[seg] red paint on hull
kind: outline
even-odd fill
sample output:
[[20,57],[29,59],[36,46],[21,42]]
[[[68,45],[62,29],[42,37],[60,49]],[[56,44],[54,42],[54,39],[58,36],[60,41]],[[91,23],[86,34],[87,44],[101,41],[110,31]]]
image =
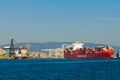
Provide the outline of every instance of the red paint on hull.
[[[97,49],[93,52],[94,51],[90,51],[89,49],[84,50],[84,48],[79,49],[75,50],[71,50],[70,48],[66,48],[64,54],[64,58],[93,58],[91,59],[96,58],[112,58],[114,53],[114,52],[113,48],[109,47],[111,48],[103,47],[105,48],[99,48],[102,49],[98,51]],[[88,50],[89,50],[89,51],[88,52]]]
[[93,53],[87,54],[83,53],[77,54],[73,54],[65,53],[64,56],[66,58],[82,58],[80,59],[84,58],[82,59],[86,58],[91,59],[99,58],[97,59],[104,58],[110,58],[112,57],[106,54],[100,53]]

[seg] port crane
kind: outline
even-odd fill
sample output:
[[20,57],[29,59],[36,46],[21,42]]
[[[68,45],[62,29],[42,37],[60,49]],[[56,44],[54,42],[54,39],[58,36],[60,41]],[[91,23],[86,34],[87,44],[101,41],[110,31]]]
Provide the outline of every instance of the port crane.
[[17,53],[21,54],[26,52],[30,49],[30,45],[28,43],[25,47],[19,46],[21,47],[15,47],[14,45],[15,43],[19,44],[13,39],[11,39],[10,46],[6,46],[2,49],[8,49],[9,51],[8,52],[10,57],[15,57],[16,52],[15,51],[15,50],[19,50],[19,52]]
[[11,39],[10,46],[3,47],[5,48],[3,49],[9,49],[9,55],[10,57],[14,57],[15,53],[15,49],[19,49],[20,48],[15,48],[14,43],[15,42],[17,42],[13,39]]

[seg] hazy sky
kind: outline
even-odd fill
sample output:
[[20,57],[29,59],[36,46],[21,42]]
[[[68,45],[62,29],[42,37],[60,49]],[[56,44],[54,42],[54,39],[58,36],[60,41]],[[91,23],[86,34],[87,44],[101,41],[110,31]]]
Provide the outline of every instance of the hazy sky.
[[72,41],[91,42],[100,43],[120,46],[120,0],[0,0],[0,44],[9,43],[10,39],[13,38],[18,42],[39,42],[58,41]]

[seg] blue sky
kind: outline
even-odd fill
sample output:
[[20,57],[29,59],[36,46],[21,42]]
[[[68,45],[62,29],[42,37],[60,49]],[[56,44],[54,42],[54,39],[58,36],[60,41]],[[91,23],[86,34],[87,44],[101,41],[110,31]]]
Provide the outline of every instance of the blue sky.
[[120,32],[120,0],[0,0],[0,44],[9,43],[10,39],[13,38],[18,42],[38,42],[59,41],[73,41],[90,42],[107,44],[120,46],[120,40],[119,36]]

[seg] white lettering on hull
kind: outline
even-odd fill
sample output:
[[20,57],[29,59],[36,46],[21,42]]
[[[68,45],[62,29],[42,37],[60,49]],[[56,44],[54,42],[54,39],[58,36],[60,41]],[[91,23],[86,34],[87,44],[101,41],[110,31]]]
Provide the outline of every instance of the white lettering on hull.
[[87,58],[87,55],[79,55],[76,57],[83,58]]

